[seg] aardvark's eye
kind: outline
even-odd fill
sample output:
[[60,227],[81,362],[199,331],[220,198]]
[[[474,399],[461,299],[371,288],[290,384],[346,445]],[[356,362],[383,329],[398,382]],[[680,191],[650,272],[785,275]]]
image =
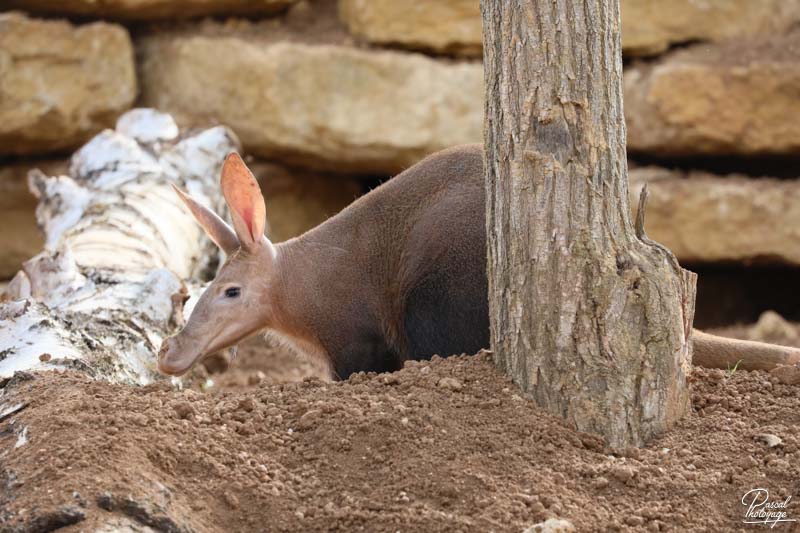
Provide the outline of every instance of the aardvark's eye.
[[239,287],[232,287],[225,290],[225,296],[229,298],[236,298],[240,296],[241,290]]

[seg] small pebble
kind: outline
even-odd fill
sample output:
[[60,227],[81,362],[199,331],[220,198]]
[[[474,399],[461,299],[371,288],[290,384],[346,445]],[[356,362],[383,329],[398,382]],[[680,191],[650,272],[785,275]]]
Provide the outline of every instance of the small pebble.
[[383,377],[383,383],[387,385],[395,385],[401,382],[400,381],[398,374],[394,373],[390,373]]
[[782,444],[782,439],[776,435],[764,433],[765,434],[759,434],[754,437],[755,440],[764,444],[771,448],[778,446]]
[[313,409],[308,411],[299,418],[296,424],[296,428],[300,430],[305,430],[309,429],[314,426],[317,422],[322,413],[321,410]]
[[626,483],[634,477],[635,471],[632,467],[623,465],[617,465],[610,470],[610,475],[622,483]]
[[624,520],[625,524],[634,527],[640,527],[645,524],[645,519],[640,516],[633,515],[627,516]]
[[187,419],[194,415],[194,409],[191,404],[187,401],[178,401],[172,404],[172,408],[180,419]]
[[223,493],[223,497],[226,503],[233,509],[239,509],[239,502],[237,497],[230,491],[226,491]]
[[252,412],[255,407],[255,401],[250,396],[239,401],[238,409],[248,412]]
[[454,391],[458,391],[462,390],[463,386],[461,382],[455,378],[449,377],[445,377],[438,380],[437,386],[448,390]]
[[790,385],[796,385],[800,384],[800,366],[795,365],[791,366],[783,365],[777,367],[770,371],[771,380],[772,378],[783,384]]
[[561,519],[551,518],[543,522],[536,524],[525,529],[523,533],[567,533],[576,531],[575,527],[571,522]]

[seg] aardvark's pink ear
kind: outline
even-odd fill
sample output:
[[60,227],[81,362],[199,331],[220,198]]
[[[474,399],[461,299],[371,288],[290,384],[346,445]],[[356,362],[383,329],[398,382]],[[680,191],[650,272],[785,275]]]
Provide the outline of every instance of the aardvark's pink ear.
[[221,183],[222,191],[231,212],[232,221],[240,242],[244,247],[251,248],[263,241],[266,217],[264,200],[256,180],[240,156],[233,151],[227,157],[223,166]]

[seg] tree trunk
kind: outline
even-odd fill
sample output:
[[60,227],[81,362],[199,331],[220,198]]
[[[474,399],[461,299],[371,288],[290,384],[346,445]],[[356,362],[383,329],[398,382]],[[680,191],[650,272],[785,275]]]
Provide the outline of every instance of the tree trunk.
[[687,412],[690,400],[686,379],[690,366],[690,338],[694,307],[695,275],[680,268],[672,253],[643,235],[643,214],[635,229],[630,219],[621,82],[620,12],[618,0],[486,0],[482,2],[486,96],[485,152],[486,158],[488,269],[492,345],[498,366],[548,411],[562,417],[579,430],[601,434],[614,448],[641,444],[667,428]]
[[73,155],[69,176],[51,177],[33,171],[29,179],[32,191],[40,198],[36,216],[45,233],[45,250],[26,263],[7,289],[6,301],[0,304],[0,378],[10,376],[14,371],[35,368],[62,367],[79,368],[98,378],[133,383],[147,383],[156,376],[156,355],[162,339],[181,325],[183,304],[189,290],[181,280],[195,278],[214,260],[217,252],[171,188],[172,183],[182,186],[220,212],[224,207],[217,181],[225,155],[239,146],[230,131],[220,126],[182,138],[171,116],[140,108],[120,117],[115,131],[105,130]]

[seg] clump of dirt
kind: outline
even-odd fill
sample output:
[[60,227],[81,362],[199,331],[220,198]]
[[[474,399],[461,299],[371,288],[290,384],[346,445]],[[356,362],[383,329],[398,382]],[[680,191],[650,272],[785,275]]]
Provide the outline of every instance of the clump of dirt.
[[[695,369],[692,378],[694,411],[674,429],[642,449],[611,452],[595,437],[573,431],[540,410],[495,369],[489,353],[410,364],[394,374],[357,374],[342,383],[326,383],[310,376],[300,383],[272,384],[271,378],[249,379],[259,351],[254,348],[234,364],[246,377],[230,390],[218,390],[221,379],[205,393],[176,389],[167,382],[140,388],[96,382],[74,372],[20,375],[6,385],[0,404],[25,406],[0,422],[0,531],[49,530],[66,525],[65,531],[147,527],[162,531],[519,531],[549,518],[569,519],[579,531],[634,530],[744,530],[742,496],[753,488],[767,488],[772,501],[792,497],[785,512],[789,518],[800,518],[800,386],[783,385],[767,373]],[[797,531],[799,522],[786,522],[775,530]],[[261,359],[282,357],[271,347]]]
[[227,355],[218,354],[196,366],[188,376],[182,379],[182,386],[202,392],[219,391],[244,391],[264,385],[271,385],[300,382],[307,378],[326,379],[326,369],[321,363],[299,356],[285,346],[281,346],[268,339],[257,337],[242,344],[232,361]]

